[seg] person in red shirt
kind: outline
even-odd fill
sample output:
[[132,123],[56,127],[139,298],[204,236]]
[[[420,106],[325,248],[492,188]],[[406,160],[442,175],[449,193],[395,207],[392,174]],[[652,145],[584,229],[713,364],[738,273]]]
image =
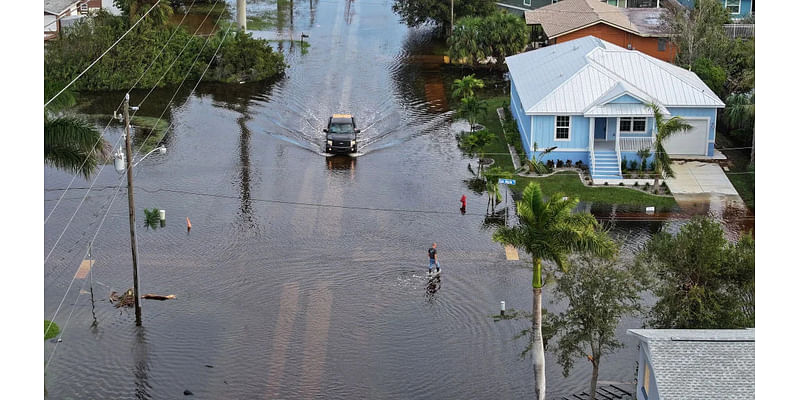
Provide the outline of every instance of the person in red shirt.
[[466,211],[466,196],[464,195],[462,195],[460,200],[461,204],[461,206],[460,210],[463,215]]

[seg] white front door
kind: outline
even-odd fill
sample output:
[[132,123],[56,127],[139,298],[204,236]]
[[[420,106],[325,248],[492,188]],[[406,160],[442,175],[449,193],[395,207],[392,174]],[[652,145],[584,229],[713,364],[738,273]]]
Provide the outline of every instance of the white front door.
[[709,119],[694,119],[684,118],[684,120],[692,126],[689,130],[676,132],[671,135],[668,139],[664,141],[664,147],[668,154],[673,155],[706,155],[709,132]]

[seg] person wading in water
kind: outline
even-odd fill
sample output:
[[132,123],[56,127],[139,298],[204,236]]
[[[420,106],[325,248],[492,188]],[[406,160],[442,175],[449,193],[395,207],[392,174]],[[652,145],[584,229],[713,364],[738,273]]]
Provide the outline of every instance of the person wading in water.
[[429,273],[432,273],[434,265],[436,266],[436,272],[440,272],[440,265],[438,260],[436,247],[437,247],[435,241],[432,245],[432,247],[428,249],[429,261]]

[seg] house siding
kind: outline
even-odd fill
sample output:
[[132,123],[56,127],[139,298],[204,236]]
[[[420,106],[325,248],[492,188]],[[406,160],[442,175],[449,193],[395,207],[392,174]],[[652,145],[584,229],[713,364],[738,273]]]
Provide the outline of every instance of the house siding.
[[543,149],[555,146],[557,148],[552,152],[544,156],[542,160],[572,160],[574,163],[580,160],[587,164],[589,157],[589,150],[588,152],[589,139],[588,135],[589,129],[589,118],[572,114],[570,124],[570,137],[568,141],[559,140],[555,140],[555,116],[543,116],[537,115],[533,117],[532,124],[534,140],[539,149]]
[[561,43],[590,35],[612,43],[627,49],[629,45],[634,49],[651,56],[667,62],[673,62],[677,51],[676,46],[667,40],[665,51],[658,51],[658,46],[659,38],[653,37],[642,37],[602,23],[598,23],[589,27],[584,28],[552,39],[550,44]]
[[523,111],[519,97],[514,85],[513,78],[511,81],[511,105],[510,110],[514,118],[523,143],[523,148],[525,149],[527,157],[530,159],[532,155],[531,129],[531,116],[526,115]]
[[519,11],[518,9],[523,9],[532,10],[548,5],[552,4],[552,0],[531,0],[530,5],[526,5],[524,0],[501,0],[494,3],[502,9],[513,11]]
[[668,107],[669,112],[673,116],[678,116],[689,119],[696,118],[709,118],[709,130],[707,138],[708,142],[706,148],[706,156],[713,156],[714,152],[714,147],[716,126],[717,108],[690,108]]
[[[740,19],[745,17],[753,12],[753,6],[754,0],[741,0],[740,11],[738,14],[731,14],[731,19]],[[677,0],[679,3],[688,8],[694,8],[695,0]],[[724,8],[727,0],[719,0]]]

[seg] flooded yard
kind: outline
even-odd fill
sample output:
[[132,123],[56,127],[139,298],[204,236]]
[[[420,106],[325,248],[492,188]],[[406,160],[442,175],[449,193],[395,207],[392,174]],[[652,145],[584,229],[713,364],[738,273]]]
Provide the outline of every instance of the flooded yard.
[[[275,42],[291,66],[285,77],[275,82],[200,85],[192,96],[185,86],[170,104],[175,88],[157,89],[142,106],[140,115],[157,116],[165,109],[173,126],[165,138],[167,153],[150,156],[137,167],[136,195],[140,285],[142,293],[175,294],[177,299],[162,302],[143,300],[143,327],[135,328],[133,310],[114,308],[107,294],[132,287],[127,205],[124,186],[115,197],[121,177],[110,165],[103,169],[86,200],[81,201],[91,181],[79,181],[68,191],[45,226],[45,256],[70,224],[44,267],[45,315],[48,320],[66,299],[55,320],[64,331],[63,342],[46,341],[45,356],[54,355],[45,373],[49,398],[163,399],[180,397],[188,389],[198,398],[376,399],[405,398],[526,398],[534,392],[531,361],[518,358],[526,343],[511,338],[531,323],[524,321],[492,322],[501,300],[511,308],[531,308],[530,270],[523,253],[520,261],[506,261],[503,247],[491,241],[492,231],[483,227],[485,199],[465,187],[469,159],[460,152],[450,126],[453,119],[445,89],[462,73],[413,62],[415,52],[431,40],[430,29],[407,29],[391,11],[392,0],[295,2],[290,25],[285,20],[269,31],[253,31],[255,37],[272,38],[308,34],[311,47],[304,53],[289,41]],[[732,236],[753,228],[752,216],[719,203],[698,201],[680,205],[672,212],[649,215],[639,208],[598,204],[581,204],[612,227],[628,258],[659,229],[676,230],[691,214],[717,215]],[[340,112],[353,114],[362,132],[359,156],[331,158],[322,153],[327,117]],[[637,350],[624,329],[641,327],[638,318],[622,322],[617,332],[626,347],[604,360],[600,381],[628,382],[634,379]],[[547,393],[554,398],[586,390],[591,372],[590,363],[576,363],[571,376],[564,378],[553,354],[547,353]],[[72,176],[46,168],[44,215],[49,215]],[[84,93],[86,114],[111,114],[123,93]],[[440,285],[428,285],[426,249],[437,241],[443,271]],[[92,251],[95,261],[90,278],[71,281],[94,234],[98,233]],[[166,209],[166,226],[153,229],[144,228],[142,208]],[[105,135],[113,144],[121,133],[121,124],[112,125]],[[289,2],[251,2],[254,12]],[[489,82],[499,93],[508,89],[499,73]],[[468,195],[467,214],[459,213],[461,194]],[[148,90],[131,92],[132,104]]]

